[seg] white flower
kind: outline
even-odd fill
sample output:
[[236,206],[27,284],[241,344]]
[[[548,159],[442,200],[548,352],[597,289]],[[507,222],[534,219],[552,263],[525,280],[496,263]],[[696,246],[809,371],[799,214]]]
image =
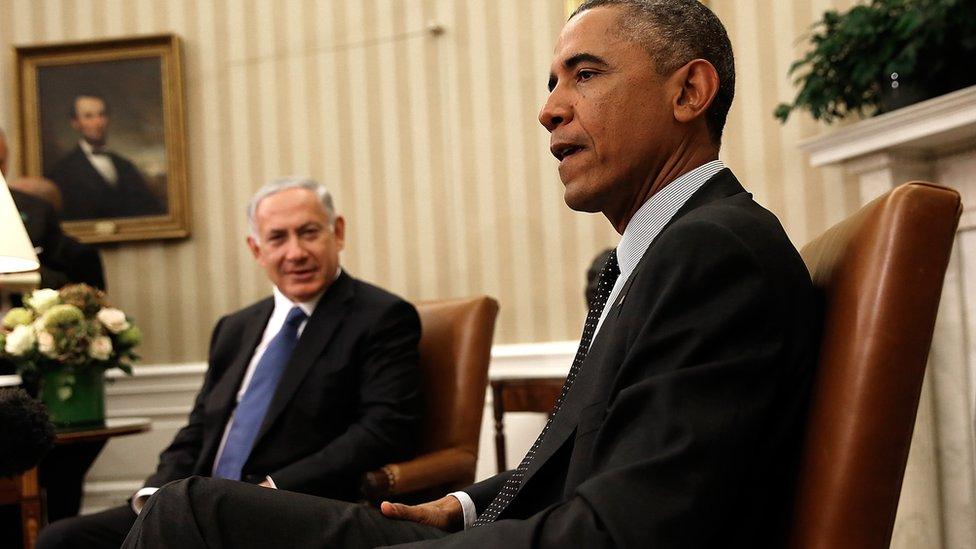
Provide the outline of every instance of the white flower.
[[54,336],[50,332],[43,330],[38,332],[37,337],[39,352],[48,357],[53,358],[57,356],[57,350]]
[[112,341],[106,336],[97,336],[91,342],[88,351],[91,357],[97,360],[106,360],[110,357],[112,350]]
[[42,314],[52,306],[58,304],[60,301],[59,292],[56,290],[47,288],[33,291],[29,299],[29,306],[35,310],[38,315]]
[[11,355],[16,356],[21,356],[25,354],[34,347],[36,340],[35,334],[31,326],[24,325],[20,325],[15,327],[11,333],[7,335],[5,343],[5,351]]
[[111,333],[118,334],[129,328],[130,324],[127,320],[124,312],[115,308],[103,308],[96,313],[96,317]]

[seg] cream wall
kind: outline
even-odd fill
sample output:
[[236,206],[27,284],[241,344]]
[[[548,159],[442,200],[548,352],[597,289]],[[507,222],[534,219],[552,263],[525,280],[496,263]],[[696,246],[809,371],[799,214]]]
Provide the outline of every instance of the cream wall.
[[[348,222],[348,240],[343,262],[350,272],[415,300],[488,293],[503,304],[497,338],[501,343],[574,339],[585,314],[582,291],[585,268],[593,255],[613,241],[612,232],[597,215],[575,215],[564,206],[546,133],[534,119],[545,95],[549,52],[563,15],[562,2],[457,2],[453,0],[311,2],[307,1],[62,1],[6,0],[0,3],[0,48],[18,44],[170,32],[180,35],[184,43],[192,234],[187,240],[103,247],[111,297],[140,323],[147,336],[144,363],[180,362],[204,358],[210,329],[218,316],[268,294],[269,286],[244,247],[246,200],[261,183],[280,174],[308,174],[330,185]],[[0,122],[16,136],[13,94],[3,93]],[[12,92],[11,57],[3,56],[4,92]],[[429,23],[443,24],[443,35],[428,33]]]
[[[192,231],[190,239],[103,247],[111,298],[138,320],[147,335],[143,363],[169,363],[203,359],[211,326],[218,317],[267,294],[269,286],[244,247],[244,207],[251,192],[264,181],[282,174],[309,174],[332,187],[349,223],[348,247],[342,259],[350,272],[416,300],[485,293],[498,297],[502,306],[496,341],[509,343],[576,339],[584,314],[582,291],[584,271],[594,253],[616,241],[602,216],[571,213],[564,205],[546,133],[535,120],[544,99],[551,46],[565,15],[563,1],[356,0],[350,1],[169,0],[5,0],[0,3],[0,48],[10,52],[12,45],[171,32],[181,35],[184,44]],[[795,142],[819,130],[812,122],[792,121],[782,129],[770,114],[776,102],[792,96],[783,74],[795,54],[794,41],[829,1],[724,0],[710,3],[726,22],[738,52],[739,84],[723,156],[758,199],[780,215],[794,240],[801,243],[854,206],[835,171],[807,169]],[[17,136],[11,56],[3,55],[0,124]],[[443,35],[427,31],[430,23],[443,25]]]

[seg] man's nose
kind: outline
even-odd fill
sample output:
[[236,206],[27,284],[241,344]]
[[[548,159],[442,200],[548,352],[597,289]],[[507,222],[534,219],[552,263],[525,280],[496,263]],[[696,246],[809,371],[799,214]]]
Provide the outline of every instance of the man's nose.
[[308,257],[308,252],[303,245],[300,239],[296,237],[290,237],[286,245],[285,259],[289,261],[301,261]]
[[557,88],[551,91],[538,116],[539,122],[550,132],[554,131],[559,126],[569,122],[572,117],[572,109],[564,94]]

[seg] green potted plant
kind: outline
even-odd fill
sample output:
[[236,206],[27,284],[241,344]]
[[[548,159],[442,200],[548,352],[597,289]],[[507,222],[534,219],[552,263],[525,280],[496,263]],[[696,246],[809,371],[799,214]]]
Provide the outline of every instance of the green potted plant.
[[799,90],[793,102],[780,104],[773,114],[784,123],[794,109],[808,110],[815,119],[830,122],[854,112],[865,114],[884,112],[976,83],[971,63],[976,53],[976,8],[971,0],[871,0],[845,12],[827,11],[821,20],[814,24],[808,37],[811,48],[805,56],[792,64],[788,72]]
[[109,306],[103,292],[83,284],[73,284],[59,290],[45,289],[37,290],[24,300],[24,307],[12,308],[3,318],[0,327],[0,357],[14,364],[25,381],[30,384],[39,383],[40,398],[47,407],[54,425],[61,428],[87,427],[104,424],[104,371],[116,367],[131,375],[131,363],[138,358],[133,349],[141,342],[141,332],[121,310]]

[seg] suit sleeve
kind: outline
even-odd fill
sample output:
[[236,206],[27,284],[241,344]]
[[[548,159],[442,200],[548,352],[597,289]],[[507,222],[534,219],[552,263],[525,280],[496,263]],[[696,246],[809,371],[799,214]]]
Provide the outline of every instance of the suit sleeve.
[[171,481],[185,478],[192,475],[202,447],[204,430],[204,407],[211,391],[218,381],[223,368],[216,359],[217,342],[226,317],[224,317],[215,325],[210,344],[209,367],[202,387],[196,397],[186,425],[179,430],[170,445],[160,454],[156,472],[146,479],[144,487],[160,487]]
[[577,445],[582,437],[593,436],[592,474],[569,496],[523,520],[505,520],[419,545],[425,547],[611,547],[705,547],[713,543],[724,514],[743,492],[728,489],[745,466],[743,456],[762,443],[758,428],[770,414],[767,406],[782,377],[778,360],[783,314],[770,288],[776,287],[749,248],[727,229],[704,221],[694,221],[664,233],[655,245],[655,261],[644,266],[626,299],[616,329],[626,330],[627,343],[619,364],[602,426],[594,432],[577,434]]
[[359,405],[355,420],[345,432],[331,441],[319,451],[269,474],[278,488],[335,497],[347,497],[357,484],[361,473],[412,455],[419,435],[419,425],[422,413],[421,402],[418,345],[420,337],[420,320],[413,305],[399,301],[380,315],[366,337],[360,362]]
[[488,507],[502,487],[507,479],[512,475],[513,470],[509,470],[497,474],[484,480],[474,484],[462,490],[470,496],[475,505],[477,512],[479,515]]

